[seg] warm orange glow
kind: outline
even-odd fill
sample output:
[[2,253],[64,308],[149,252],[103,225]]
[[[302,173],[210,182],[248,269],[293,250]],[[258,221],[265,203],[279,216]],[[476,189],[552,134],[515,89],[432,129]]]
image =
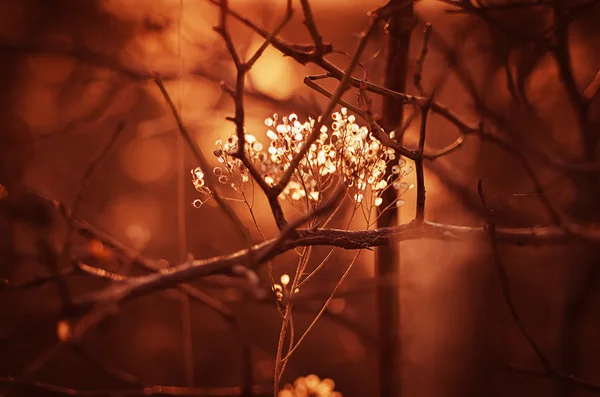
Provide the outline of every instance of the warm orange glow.
[[76,65],[76,60],[70,57],[58,55],[28,55],[26,63],[27,69],[28,70],[24,71],[30,80],[35,80],[41,84],[55,84],[63,82],[73,71]]
[[147,196],[125,196],[112,202],[107,210],[107,215],[106,220],[111,225],[111,229],[128,240],[129,243],[137,249],[143,249],[150,241],[154,232],[160,227],[161,217],[161,209],[158,203],[154,198]]
[[208,61],[213,53],[212,46],[220,38],[212,29],[217,13],[216,7],[204,2],[192,1],[168,0],[148,2],[140,1],[105,0],[102,5],[105,10],[119,18],[134,21],[138,24],[138,34],[131,40],[125,43],[125,53],[138,65],[145,68],[149,71],[162,71],[177,72],[182,70],[185,72],[203,62]]
[[256,361],[254,365],[256,373],[257,380],[265,381],[273,378],[273,374],[274,363],[272,359],[265,359],[267,358]]
[[239,289],[232,287],[228,287],[230,288],[226,288],[224,292],[225,300],[229,302],[238,302],[242,300],[243,296]]
[[[299,68],[297,64],[290,58],[285,58],[280,52],[270,46],[263,54],[250,71],[249,76],[255,89],[276,99],[283,100],[290,98],[301,87],[302,81],[300,77]],[[247,57],[250,57],[263,42],[263,38],[256,38],[247,53]]]
[[125,172],[133,179],[137,181],[146,183],[153,182],[164,179],[173,168],[173,154],[169,147],[158,138],[137,139],[130,143],[126,149],[122,154],[121,159]]
[[89,253],[96,257],[100,258],[104,256],[105,250],[104,245],[100,240],[94,239],[89,241],[88,246]]
[[57,323],[57,336],[60,341],[64,342],[68,340],[72,337],[72,329],[68,322],[64,320],[62,320]]
[[341,313],[345,308],[346,306],[346,302],[344,298],[335,298],[333,299],[332,299],[328,306],[328,310],[332,313],[337,314]]
[[350,331],[344,329],[343,332],[341,329],[338,335],[339,341],[342,345],[343,350],[345,354],[343,357],[340,357],[340,361],[349,361],[354,363],[359,362],[365,358],[366,354],[366,349],[361,343],[356,334]]
[[[193,125],[206,120],[207,116],[213,115],[215,106],[222,95],[222,91],[217,82],[212,82],[200,77],[194,77],[190,78],[186,78],[182,81],[173,81],[165,82],[165,86],[172,100],[177,106],[181,116],[187,124]],[[159,90],[153,87],[148,92],[160,103],[164,103],[164,99]],[[172,114],[166,115],[174,126]]]
[[146,225],[142,223],[129,224],[125,229],[125,234],[134,245],[138,247],[142,247],[146,245],[149,241],[151,237],[150,231]]
[[138,20],[152,14],[167,17],[174,14],[179,6],[180,2],[179,0],[165,0],[149,2],[145,0],[101,0],[101,6],[106,11],[112,14],[117,15],[121,18],[125,19]]
[[[374,235],[378,244],[389,230],[359,233],[376,227],[377,209],[386,206],[380,191],[395,188],[401,208],[393,223],[407,224],[418,214],[415,163],[375,142],[370,122],[343,110],[337,105],[284,188],[276,190],[287,222],[303,219],[302,231],[274,241],[282,233],[274,219],[276,197],[260,188],[277,183],[313,129],[297,127],[317,117],[330,100],[303,84],[304,76],[323,73],[329,68],[317,58],[303,66],[270,46],[245,77],[243,138],[236,137],[235,100],[220,86],[221,80],[234,89],[237,71],[226,43],[213,29],[219,22],[219,7],[206,0],[101,0],[96,1],[0,0],[0,49],[5,59],[0,67],[5,80],[0,121],[0,253],[0,341],[2,351],[0,387],[18,395],[49,382],[49,390],[74,395],[133,392],[228,395],[251,379],[256,389],[273,389],[274,376],[281,375],[279,397],[336,397],[335,387],[348,396],[369,396],[386,388],[381,379],[398,379],[404,396],[433,396],[510,393],[528,379],[500,367],[536,368],[536,357],[506,309],[496,272],[499,258],[509,274],[516,307],[528,329],[559,368],[593,381],[595,368],[585,351],[594,351],[599,325],[585,305],[598,305],[592,293],[573,306],[589,279],[597,254],[591,244],[567,243],[549,247],[490,243],[475,181],[482,177],[498,237],[525,236],[565,235],[551,223],[528,172],[493,139],[500,135],[520,147],[566,226],[573,224],[573,243],[579,232],[595,237],[600,221],[592,178],[570,168],[599,161],[590,132],[597,131],[600,93],[579,109],[577,94],[596,93],[590,83],[600,68],[599,33],[591,12],[567,12],[568,59],[575,79],[572,85],[554,56],[564,50],[548,6],[489,11],[496,23],[457,12],[461,2],[414,0],[415,14],[395,26],[417,22],[400,54],[389,46],[391,32],[378,22],[353,75],[384,86],[388,69],[407,82],[406,94],[419,94],[412,74],[422,68],[423,92],[437,104],[427,116],[426,153],[449,145],[461,130],[469,135],[459,149],[425,164],[425,219],[448,231],[423,235],[402,232],[388,244],[399,248],[400,260],[377,254],[387,249],[362,240]],[[341,69],[346,69],[369,19],[367,12],[385,4],[384,0],[309,0],[320,35],[337,50],[324,58]],[[229,0],[230,10],[270,33],[277,26],[288,0]],[[230,14],[227,27],[242,63],[247,60],[265,40]],[[294,16],[277,37],[288,44],[310,45],[312,41],[299,0],[293,0]],[[404,121],[416,114],[401,143],[412,150],[418,148],[424,100],[404,109]],[[302,218],[328,199],[341,181],[348,187],[341,208]],[[181,138],[176,112],[209,163],[204,165]],[[345,92],[343,99],[364,111],[368,105],[358,83]],[[538,38],[513,40],[511,31],[541,31],[540,46],[546,52],[534,66]],[[388,126],[380,92],[371,92],[373,118]],[[550,389],[559,384],[531,378],[522,395],[536,395],[533,388]],[[421,65],[425,21],[434,27],[426,56]],[[235,148],[242,147],[258,175],[253,180]],[[340,82],[334,77],[314,80],[332,93]],[[176,113],[153,79],[159,71]],[[78,342],[79,352],[51,349],[53,341],[61,345]],[[127,126],[99,159],[120,122]],[[333,293],[333,286],[357,257],[356,265]],[[398,349],[399,364],[377,358]],[[216,192],[240,219],[222,210]],[[385,275],[386,263],[398,270],[400,278]],[[344,239],[356,249],[330,248]],[[291,355],[282,374],[279,358]],[[591,0],[563,1],[566,8]],[[137,261],[121,244],[140,253]],[[387,164],[398,180],[384,175]],[[241,250],[256,244],[256,255]],[[86,185],[90,164],[97,167]],[[182,271],[180,279],[161,277]],[[473,2],[503,4],[509,0]]]
[[[60,115],[58,105],[56,99],[56,89],[52,87],[39,86],[32,82],[28,82],[24,86],[18,102],[18,114],[26,120],[30,128],[34,131],[42,133],[46,133],[57,129]],[[39,109],[45,109],[41,113]]]

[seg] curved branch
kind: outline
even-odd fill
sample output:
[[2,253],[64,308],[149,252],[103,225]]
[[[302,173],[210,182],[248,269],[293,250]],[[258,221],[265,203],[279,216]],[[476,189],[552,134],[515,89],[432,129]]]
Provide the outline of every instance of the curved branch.
[[[484,228],[441,224],[432,222],[416,223],[413,222],[392,227],[369,230],[352,231],[333,229],[299,229],[293,235],[283,239],[277,238],[258,244],[249,249],[241,250],[227,255],[192,261],[164,269],[157,273],[129,279],[75,300],[73,304],[73,311],[79,314],[88,312],[97,306],[114,305],[195,279],[217,274],[229,273],[234,265],[248,262],[249,257],[258,258],[264,262],[292,249],[303,246],[334,246],[350,250],[367,248],[386,245],[391,242],[404,241],[425,238],[454,241],[473,239],[483,239],[488,235]],[[600,242],[600,229],[571,225],[566,232],[562,227],[506,228],[496,228],[496,238],[499,243],[522,245],[545,245],[562,244],[577,240]]]

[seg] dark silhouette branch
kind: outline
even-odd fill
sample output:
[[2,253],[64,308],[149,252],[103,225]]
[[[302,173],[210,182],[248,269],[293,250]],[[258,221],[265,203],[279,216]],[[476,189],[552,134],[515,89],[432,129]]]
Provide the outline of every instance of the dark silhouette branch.
[[[243,391],[240,387],[205,388],[199,387],[164,386],[160,385],[125,389],[107,390],[79,390],[67,387],[42,382],[32,381],[23,381],[9,377],[0,377],[0,384],[8,385],[24,391],[36,393],[47,393],[57,396],[90,397],[104,397],[108,396],[123,397],[143,397],[147,396],[158,397],[239,397],[244,396]],[[264,386],[252,386],[252,396],[257,397],[268,397],[273,395],[272,388]]]
[[[297,229],[293,235],[285,239],[276,238],[253,246],[250,250],[246,249],[222,256],[191,261],[175,266],[162,269],[156,273],[145,276],[135,277],[77,299],[74,304],[74,309],[81,314],[87,312],[100,303],[120,303],[191,280],[218,274],[230,274],[231,268],[247,261],[249,255],[264,262],[294,248],[305,246],[334,246],[351,250],[382,246],[392,242],[406,241],[423,238],[430,238],[453,241],[469,239],[480,239],[486,236],[485,228],[478,227],[446,225],[426,221],[421,224],[413,222],[392,227],[355,231],[331,229]],[[600,229],[572,225],[567,233],[563,228],[553,226],[529,228],[496,228],[496,240],[508,244],[540,246],[562,244],[574,241],[600,241]]]
[[[510,286],[510,279],[501,257],[497,241],[497,229],[493,217],[492,210],[488,205],[486,196],[481,178],[478,182],[477,190],[486,214],[486,222],[484,228],[488,234],[490,243],[492,249],[493,259],[501,286],[502,294],[505,302],[517,327],[535,354],[544,371],[544,375],[551,379],[566,383],[579,389],[596,393],[600,393],[600,386],[580,380],[573,376],[560,373],[553,365],[540,346],[528,330],[519,314],[513,301]],[[519,370],[522,372],[532,373],[536,374],[535,371]]]

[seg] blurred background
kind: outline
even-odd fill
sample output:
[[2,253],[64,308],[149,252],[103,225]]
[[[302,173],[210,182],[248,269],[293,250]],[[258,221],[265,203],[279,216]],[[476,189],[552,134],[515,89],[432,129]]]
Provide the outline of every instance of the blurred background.
[[[186,259],[186,251],[201,259],[244,248],[238,233],[212,200],[197,209],[191,204],[200,194],[194,189],[189,171],[198,165],[187,148],[178,147],[178,129],[161,93],[149,76],[158,70],[193,137],[206,154],[213,152],[215,140],[232,135],[235,126],[224,118],[233,114],[233,104],[219,82],[233,83],[236,70],[220,37],[211,29],[218,23],[218,7],[202,0],[0,0],[0,183],[6,187],[8,202],[25,205],[27,189],[72,206],[90,160],[107,144],[121,121],[126,127],[93,176],[77,215],[147,256],[175,263]],[[113,317],[85,335],[80,350],[65,348],[49,355],[57,341],[55,316],[61,304],[54,284],[31,290],[0,290],[0,376],[16,376],[35,369],[32,379],[79,389],[119,389],[127,386],[121,370],[151,385],[236,386],[242,378],[241,348],[229,324],[212,308],[183,299],[177,291],[160,292],[128,303]],[[488,246],[421,240],[401,243],[402,269],[402,386],[406,396],[584,395],[550,381],[512,372],[508,365],[539,370],[537,360],[513,322],[503,302]],[[502,130],[516,140],[558,154],[568,162],[585,158],[585,143],[580,140],[578,114],[571,106],[554,59],[533,43],[517,39],[476,16],[446,12],[452,8],[434,0],[422,0],[415,3],[417,20],[410,52],[409,82],[421,49],[424,23],[432,22],[434,33],[423,69],[423,87],[436,90],[436,98],[472,123],[499,117],[512,127]],[[501,247],[511,277],[514,299],[527,325],[556,367],[600,384],[598,248],[582,244],[551,247]],[[483,178],[500,226],[522,227],[550,223],[530,181],[514,158],[490,145],[471,139],[460,150],[430,165],[427,171],[427,220],[478,226],[482,212],[476,193],[476,178]],[[295,354],[284,375],[284,383],[309,374],[332,378],[344,396],[373,396],[377,384],[373,287],[337,299]],[[316,117],[326,100],[303,84],[304,76],[321,72],[315,65],[302,66],[270,47],[248,74],[245,109],[247,131],[264,139],[264,119],[275,113]],[[219,278],[192,284],[230,307],[252,345],[254,383],[271,385],[280,319],[273,300],[257,301],[237,286]],[[13,218],[3,211],[0,215],[1,276],[16,284],[48,272],[36,259],[36,238],[45,233],[60,248],[68,231],[59,216]],[[380,5],[380,1],[311,0],[321,35],[339,51],[327,57],[343,68],[368,22],[367,12]],[[537,167],[550,199],[575,222],[600,222],[598,182]],[[568,41],[576,83],[581,93],[600,69],[600,8],[588,7],[571,26]],[[305,288],[321,296],[299,308],[293,324],[301,331],[309,324],[355,253],[340,250]],[[231,0],[230,7],[269,31],[274,28],[284,13],[284,0]],[[548,28],[549,16],[537,10],[508,9],[493,16],[511,29],[533,35]],[[362,59],[370,81],[381,83],[385,63],[385,35],[381,30],[371,42]],[[229,24],[238,52],[245,58],[263,42],[259,36],[232,20]],[[456,138],[455,128],[437,116],[430,117],[428,145],[441,148]],[[297,3],[295,15],[280,37],[290,43],[310,43]],[[264,198],[257,189],[254,214],[265,236],[275,236],[276,228]],[[372,251],[362,252],[347,283],[354,286],[373,277]],[[68,279],[73,295],[102,287],[107,283],[76,276]],[[286,254],[273,262],[275,279],[294,270],[295,254]],[[231,203],[258,243],[262,240],[244,203]],[[597,97],[586,112],[586,125],[593,131],[600,131],[600,105]],[[407,191],[400,222],[408,222],[414,215],[414,191]],[[414,142],[418,122],[407,131],[407,142]],[[314,252],[316,264],[329,250],[318,248]],[[350,218],[346,212],[332,226],[341,227]],[[268,288],[267,270],[260,270],[261,284]],[[357,92],[350,90],[345,99],[357,103]],[[359,216],[349,228],[365,227]],[[132,274],[143,274],[143,269],[131,269]],[[439,50],[444,42],[452,51]]]

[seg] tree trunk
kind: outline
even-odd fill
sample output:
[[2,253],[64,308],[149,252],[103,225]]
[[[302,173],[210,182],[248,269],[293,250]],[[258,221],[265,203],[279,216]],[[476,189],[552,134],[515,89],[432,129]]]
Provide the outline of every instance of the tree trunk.
[[[398,286],[385,283],[377,289],[378,342],[379,386],[379,396],[384,397],[396,397],[400,395],[400,376],[401,372],[400,359],[400,296]],[[411,33],[414,25],[412,0],[409,5],[401,8],[390,19],[388,29],[388,44],[384,86],[394,91],[405,92],[408,72],[408,58]],[[398,282],[400,277],[400,255],[399,244],[390,244],[376,249],[375,265],[377,277],[383,280],[393,280]],[[384,96],[381,125],[388,133],[402,125],[403,118],[403,102]],[[378,227],[388,227],[398,224],[398,208],[393,204],[397,199],[395,189],[387,189],[382,196],[383,201],[379,208],[384,209],[390,206],[378,219]],[[406,0],[391,1],[392,5],[401,6]],[[390,163],[387,172],[390,176],[392,163]]]

